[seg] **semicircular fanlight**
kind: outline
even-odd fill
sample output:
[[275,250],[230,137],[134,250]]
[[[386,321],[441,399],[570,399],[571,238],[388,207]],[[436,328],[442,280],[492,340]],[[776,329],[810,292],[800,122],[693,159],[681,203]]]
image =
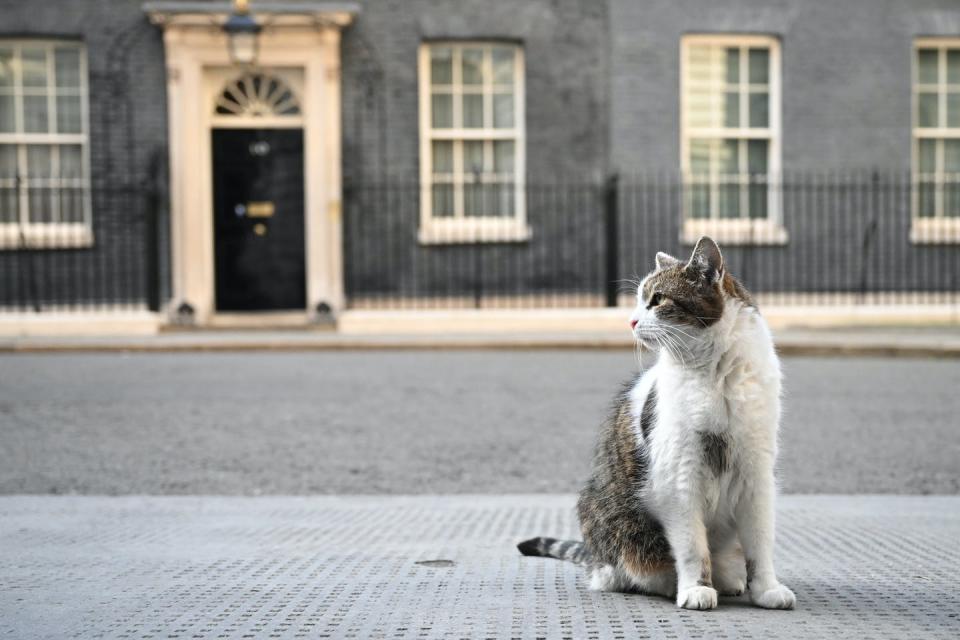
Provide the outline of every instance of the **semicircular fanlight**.
[[280,78],[259,72],[247,72],[228,83],[218,97],[216,101],[215,111],[216,115],[233,116],[295,116],[301,114],[299,102],[288,84]]

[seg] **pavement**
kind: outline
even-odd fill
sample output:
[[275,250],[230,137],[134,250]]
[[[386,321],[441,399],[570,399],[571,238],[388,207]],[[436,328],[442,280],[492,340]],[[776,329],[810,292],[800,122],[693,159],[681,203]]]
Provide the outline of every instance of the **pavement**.
[[[0,336],[0,353],[60,351],[236,351],[265,350],[282,351],[344,350],[533,349],[630,349],[634,344],[627,330],[516,331],[464,332],[345,333],[319,328],[292,330],[168,330],[155,335],[53,336]],[[836,355],[960,358],[960,323],[928,326],[874,326],[823,328],[783,328],[774,331],[777,348],[782,355]]]
[[[596,433],[620,384],[638,372],[638,362],[628,350],[559,350],[347,351],[194,353],[29,353],[0,355],[0,494],[347,494],[562,493],[577,491],[587,476]],[[958,430],[960,368],[954,360],[922,358],[785,357],[784,414],[780,438],[779,484],[787,493],[960,493],[960,436]]]
[[751,606],[747,597],[721,598],[719,608],[710,612],[682,611],[667,599],[636,594],[589,592],[579,567],[551,559],[522,557],[514,548],[517,541],[536,534],[576,537],[572,495],[476,495],[472,496],[222,497],[0,497],[0,636],[14,638],[346,638],[371,639],[476,638],[561,639],[690,638],[893,638],[956,639],[960,633],[960,604],[956,577],[960,569],[960,497],[832,496],[786,496],[779,501],[776,556],[779,578],[794,590],[799,601],[793,611],[767,611]]

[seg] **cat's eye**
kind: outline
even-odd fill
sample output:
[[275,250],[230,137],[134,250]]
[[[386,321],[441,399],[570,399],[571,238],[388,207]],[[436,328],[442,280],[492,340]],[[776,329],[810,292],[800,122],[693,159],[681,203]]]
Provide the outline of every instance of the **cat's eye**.
[[658,292],[652,295],[648,303],[647,309],[657,306],[661,303],[663,296]]

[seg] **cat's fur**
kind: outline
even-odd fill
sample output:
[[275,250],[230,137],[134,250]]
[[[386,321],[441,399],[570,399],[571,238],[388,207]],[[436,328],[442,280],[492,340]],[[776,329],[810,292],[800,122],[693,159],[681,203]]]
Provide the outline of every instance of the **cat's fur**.
[[698,242],[688,263],[658,253],[655,268],[638,286],[638,304],[631,317],[635,338],[658,353],[657,363],[622,390],[600,436],[591,477],[579,496],[578,511],[584,543],[537,537],[517,545],[522,553],[571,560],[587,566],[593,590],[636,591],[675,597],[678,606],[693,609],[716,608],[718,594],[738,595],[748,588],[752,602],[765,608],[793,608],[796,596],[777,580],[773,564],[775,482],[774,475],[780,407],[781,372],[769,331],[748,292],[726,271],[718,246],[706,236]]

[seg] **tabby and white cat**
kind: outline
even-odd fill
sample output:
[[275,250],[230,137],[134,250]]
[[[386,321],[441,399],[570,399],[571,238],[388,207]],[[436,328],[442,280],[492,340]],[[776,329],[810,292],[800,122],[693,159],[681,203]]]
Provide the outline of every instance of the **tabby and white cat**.
[[661,252],[656,255],[656,268],[639,284],[631,325],[637,341],[658,352],[657,363],[623,388],[598,442],[592,475],[579,497],[578,510],[584,542],[537,538],[518,544],[522,554],[554,557],[587,565],[592,590],[635,591],[675,597],[678,606],[690,609],[715,609],[718,595],[738,595],[748,588],[752,602],[764,608],[789,609],[796,603],[793,592],[777,580],[773,564],[775,483],[774,476],[780,406],[781,371],[768,328],[747,291],[726,271],[719,248],[713,240],[703,236],[686,263]]

